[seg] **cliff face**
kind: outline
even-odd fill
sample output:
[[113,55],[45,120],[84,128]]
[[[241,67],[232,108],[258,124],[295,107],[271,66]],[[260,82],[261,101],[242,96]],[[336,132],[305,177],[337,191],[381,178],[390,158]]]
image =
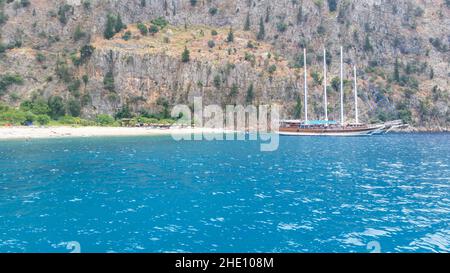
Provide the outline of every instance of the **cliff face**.
[[[81,101],[83,116],[93,116],[98,113],[114,113],[125,103],[136,111],[143,109],[153,112],[161,111],[157,103],[159,97],[166,98],[171,105],[178,103],[190,103],[192,96],[202,95],[207,103],[281,103],[284,107],[284,117],[294,117],[298,111],[297,98],[303,91],[302,48],[306,47],[308,51],[310,106],[313,117],[319,118],[323,114],[322,49],[325,44],[329,52],[329,107],[333,118],[337,119],[338,95],[334,78],[339,75],[339,46],[344,46],[346,75],[349,81],[346,85],[346,110],[349,120],[353,117],[351,70],[354,63],[358,69],[361,116],[367,121],[381,119],[402,118],[417,126],[428,127],[447,127],[450,123],[449,97],[450,35],[450,2],[445,0],[407,1],[369,0],[365,1],[249,0],[201,1],[174,0],[84,1],[52,1],[48,0],[10,1],[0,0],[1,55],[0,60],[0,76],[16,74],[23,78],[23,84],[8,84],[0,94],[3,101],[16,105],[35,92],[47,97],[60,94],[65,100],[73,99]],[[110,40],[104,37],[109,17],[119,16],[127,28],[119,30]],[[148,27],[157,25],[158,33],[143,35],[136,26],[140,21]],[[79,50],[89,44],[96,49],[83,57]],[[185,46],[190,52],[190,62],[183,62],[181,56]],[[234,35],[233,41],[227,42],[230,27]],[[167,26],[159,21],[151,21],[161,17],[168,22]],[[218,35],[210,34],[214,29]]]

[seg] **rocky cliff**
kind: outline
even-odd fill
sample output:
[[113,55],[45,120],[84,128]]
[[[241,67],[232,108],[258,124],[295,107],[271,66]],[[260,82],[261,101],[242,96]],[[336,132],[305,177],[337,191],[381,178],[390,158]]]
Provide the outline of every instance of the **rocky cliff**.
[[[190,103],[193,96],[202,95],[207,103],[281,103],[284,117],[294,117],[301,113],[303,85],[303,48],[307,48],[308,78],[312,116],[319,118],[323,115],[322,48],[326,46],[330,73],[328,82],[329,108],[333,118],[338,118],[338,106],[339,46],[344,46],[346,85],[346,116],[352,120],[352,65],[357,66],[361,115],[364,120],[370,121],[401,118],[415,126],[430,128],[448,127],[450,123],[449,97],[450,51],[450,0],[395,1],[383,0],[352,1],[348,0],[240,0],[149,0],[105,1],[0,0],[0,95],[1,100],[15,106],[33,96],[61,96],[64,100],[78,103],[82,108],[81,115],[90,117],[102,112],[112,114],[126,104],[137,112],[143,110],[151,112],[161,111],[161,99],[170,105],[178,103]],[[182,55],[185,50],[189,51],[189,59],[183,60]]]

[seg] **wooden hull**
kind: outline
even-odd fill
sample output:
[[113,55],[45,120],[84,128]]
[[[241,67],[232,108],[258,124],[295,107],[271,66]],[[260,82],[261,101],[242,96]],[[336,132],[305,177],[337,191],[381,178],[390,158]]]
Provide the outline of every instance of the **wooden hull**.
[[337,136],[341,137],[350,136],[368,136],[373,135],[380,134],[384,133],[384,126],[372,126],[374,127],[351,128],[310,128],[312,129],[306,128],[280,128],[279,134],[285,136]]

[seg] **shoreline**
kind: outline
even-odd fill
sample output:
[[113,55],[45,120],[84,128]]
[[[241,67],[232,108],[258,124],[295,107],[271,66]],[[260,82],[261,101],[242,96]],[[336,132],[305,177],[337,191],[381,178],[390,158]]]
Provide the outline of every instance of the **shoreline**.
[[227,131],[207,128],[171,128],[165,129],[159,128],[137,127],[76,127],[66,126],[44,127],[37,127],[33,126],[29,127],[23,126],[14,126],[12,127],[0,127],[0,141],[7,140],[19,140],[42,139],[69,138],[107,137],[148,136],[177,135],[203,133],[221,133]]
[[[7,140],[18,140],[41,139],[66,138],[70,138],[101,137],[105,137],[148,136],[177,135],[203,133],[225,133],[230,131],[207,128],[169,128],[165,129],[159,128],[137,127],[77,127],[67,126],[41,127],[33,126],[29,127],[23,126],[15,126],[11,127],[0,127],[0,141]],[[444,128],[440,129],[430,129],[409,127],[408,129],[394,130],[391,133],[448,133],[450,130]]]

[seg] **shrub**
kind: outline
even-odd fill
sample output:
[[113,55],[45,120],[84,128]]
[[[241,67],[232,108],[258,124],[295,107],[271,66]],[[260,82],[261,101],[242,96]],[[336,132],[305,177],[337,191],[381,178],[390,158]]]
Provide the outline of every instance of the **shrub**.
[[72,98],[73,99],[69,99],[69,100],[67,103],[67,111],[71,116],[75,117],[79,117],[81,113],[81,105],[80,101]]
[[312,73],[311,71],[311,76],[313,79],[315,84],[317,85],[321,84],[322,80],[322,79],[319,73],[315,71],[313,71]]
[[86,35],[86,33],[82,30],[80,25],[78,25],[75,30],[73,36],[74,41],[78,41],[85,37]]
[[[12,109],[8,109],[8,110],[0,112],[0,124],[4,124],[23,125],[27,120],[27,113],[19,110]],[[31,114],[29,117],[33,117]]]
[[244,59],[247,61],[248,61],[254,65],[256,60],[255,59],[255,55],[254,55],[250,53],[246,52],[245,55]]
[[81,85],[81,81],[79,79],[75,79],[68,85],[68,89],[71,94],[76,97],[79,97],[80,94],[79,91]]
[[216,75],[213,80],[214,87],[218,89],[220,88],[221,84],[221,79],[220,75]]
[[160,116],[160,117],[164,118],[168,118],[170,117],[169,106],[169,102],[166,98],[162,97],[159,97],[157,100],[156,104],[162,108],[162,110]]
[[50,121],[51,120],[49,116],[47,115],[39,115],[36,117],[36,121],[41,125],[47,125]]
[[64,60],[58,59],[56,65],[56,73],[60,79],[67,83],[70,82],[71,78],[71,74],[68,67],[66,60]]
[[282,22],[278,22],[280,23],[277,23],[277,28],[278,32],[285,32],[287,30],[287,26],[286,23]]
[[187,48],[186,46],[184,50],[182,53],[182,62],[186,63],[190,61],[190,53],[188,49]]
[[0,96],[2,96],[6,91],[9,86],[15,84],[19,84],[19,85],[23,84],[23,78],[18,74],[7,74],[3,75],[0,75]]
[[152,24],[160,28],[161,29],[165,28],[168,24],[168,21],[163,17],[159,17],[151,21]]
[[132,114],[130,109],[128,105],[124,104],[121,109],[115,114],[115,117],[116,119],[131,118],[133,117],[133,114]]
[[54,119],[56,120],[57,119],[60,117],[65,115],[65,109],[64,105],[63,98],[59,96],[51,96],[48,100],[49,112],[50,116]]
[[212,30],[211,33],[212,36],[217,36],[218,34],[219,33],[215,30]]
[[215,46],[215,42],[213,40],[209,40],[208,43],[208,47],[210,48],[214,48]]
[[230,28],[227,38],[227,42],[231,43],[232,42],[234,41],[234,34],[232,28]]
[[46,59],[45,55],[43,53],[39,52],[36,54],[36,61],[40,63],[43,63]]
[[69,125],[80,124],[81,122],[82,121],[78,118],[71,116],[66,115],[61,117],[58,120],[58,122],[62,124]]
[[217,14],[218,10],[216,7],[211,7],[209,10],[209,14],[213,16]]
[[331,82],[331,85],[332,87],[336,92],[340,90],[340,79],[338,77],[334,77]]
[[57,15],[60,22],[65,25],[68,22],[67,13],[68,12],[72,9],[72,6],[68,4],[64,4],[59,7]]
[[41,97],[36,97],[31,100],[27,100],[21,103],[20,108],[23,111],[27,111],[32,112],[32,113],[37,115],[41,115],[45,114],[46,115],[50,113],[50,109],[46,101]]
[[99,114],[98,116],[97,114],[96,121],[97,123],[102,126],[109,126],[114,125],[115,121],[113,117],[109,115],[105,114]]
[[137,25],[137,27],[139,30],[141,34],[141,35],[146,36],[148,34],[148,30],[145,24],[141,23],[140,21]]
[[149,28],[149,33],[153,35],[157,33],[159,30],[159,28],[155,25],[152,24]]
[[132,35],[133,34],[129,31],[126,31],[122,37],[123,40],[127,41],[131,39]]
[[275,73],[277,69],[277,66],[274,64],[268,67],[268,72],[271,74]]

